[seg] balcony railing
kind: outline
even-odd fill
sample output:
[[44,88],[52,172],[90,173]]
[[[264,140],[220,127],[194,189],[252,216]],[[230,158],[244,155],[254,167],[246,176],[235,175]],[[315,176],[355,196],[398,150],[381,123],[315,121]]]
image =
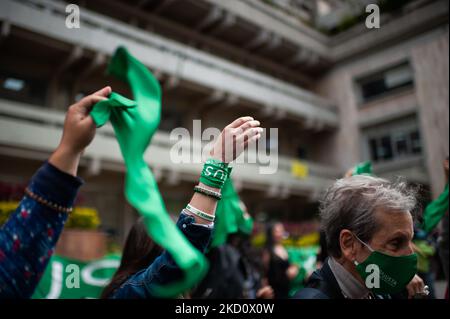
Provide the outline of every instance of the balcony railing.
[[198,84],[213,91],[217,90],[252,102],[266,108],[279,110],[296,118],[321,123],[323,127],[335,128],[338,124],[338,117],[336,109],[331,102],[308,91],[279,80],[267,75],[236,64],[210,54],[104,16],[95,13],[83,8],[80,17],[80,29],[69,29],[65,27],[66,11],[66,3],[44,0],[29,0],[23,1],[5,0],[0,2],[0,20],[6,21],[12,25],[45,35],[49,37],[60,41],[108,55],[112,54],[118,45],[124,45],[137,57],[150,68],[160,71],[174,77]]
[[[48,154],[53,151],[58,144],[61,136],[64,120],[63,112],[16,102],[0,99],[0,153],[7,153],[14,156],[13,149],[23,150],[34,151]],[[265,191],[270,188],[283,189],[290,194],[306,195],[315,196],[335,179],[341,175],[340,171],[332,167],[306,161],[301,162],[308,168],[308,176],[302,179],[296,178],[291,173],[292,163],[296,160],[285,156],[278,156],[271,159],[278,161],[278,168],[274,174],[260,174],[259,170],[262,165],[245,163],[234,164],[233,177],[241,181],[244,187]],[[145,155],[145,160],[153,169],[158,174],[162,172],[169,172],[182,180],[194,181],[198,176],[201,169],[201,164],[175,164],[170,157],[170,150],[178,141],[171,139],[168,132],[157,131],[154,136],[150,147]],[[123,168],[123,160],[111,125],[108,124],[98,130],[96,137],[93,142],[87,149],[84,155],[88,162],[94,160],[104,163],[112,163]],[[192,153],[201,151],[202,144],[186,141]]]

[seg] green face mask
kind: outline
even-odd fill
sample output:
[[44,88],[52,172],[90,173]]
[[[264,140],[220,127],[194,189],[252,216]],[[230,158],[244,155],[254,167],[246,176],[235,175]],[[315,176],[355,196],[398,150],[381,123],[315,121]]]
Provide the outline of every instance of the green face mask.
[[377,294],[394,294],[402,291],[413,278],[417,271],[417,256],[415,253],[410,255],[400,256],[393,256],[374,250],[367,244],[362,241],[355,235],[355,237],[371,251],[371,254],[361,263],[354,261],[357,271],[363,279],[367,288],[368,288]]

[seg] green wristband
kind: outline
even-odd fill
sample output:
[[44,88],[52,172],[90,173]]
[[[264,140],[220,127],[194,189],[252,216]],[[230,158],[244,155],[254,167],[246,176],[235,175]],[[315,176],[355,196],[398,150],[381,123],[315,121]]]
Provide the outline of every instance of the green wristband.
[[204,165],[199,181],[204,184],[208,186],[216,188],[221,189],[225,182],[228,178],[231,172],[232,168],[227,166],[229,165],[214,159],[208,159]]

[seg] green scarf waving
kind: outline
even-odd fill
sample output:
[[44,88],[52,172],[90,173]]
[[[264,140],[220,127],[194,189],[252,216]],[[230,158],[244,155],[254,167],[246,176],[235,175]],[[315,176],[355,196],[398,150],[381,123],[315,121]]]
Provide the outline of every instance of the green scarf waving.
[[447,184],[442,192],[439,197],[426,206],[423,216],[423,223],[422,228],[425,232],[430,233],[434,229],[445,214],[448,210],[449,206],[449,185]]
[[247,214],[240,199],[233,186],[231,178],[228,178],[223,187],[222,192],[222,198],[218,203],[216,211],[216,216],[215,227],[211,247],[213,248],[225,244],[229,234],[238,232],[239,231],[247,234],[251,234],[253,227],[253,221],[250,215]]
[[108,68],[108,73],[129,84],[136,102],[127,99],[115,93],[111,94],[108,100],[102,101],[95,105],[91,114],[97,126],[100,127],[110,120],[114,129],[124,160],[126,168],[125,195],[130,204],[143,216],[149,234],[155,242],[168,251],[176,263],[184,273],[183,280],[158,287],[150,293],[158,297],[174,297],[192,287],[201,280],[206,273],[208,266],[205,257],[191,245],[171,220],[167,212],[158,188],[156,181],[143,156],[160,122],[161,110],[161,89],[159,83],[146,67],[127,52],[125,48],[119,47],[113,56]]

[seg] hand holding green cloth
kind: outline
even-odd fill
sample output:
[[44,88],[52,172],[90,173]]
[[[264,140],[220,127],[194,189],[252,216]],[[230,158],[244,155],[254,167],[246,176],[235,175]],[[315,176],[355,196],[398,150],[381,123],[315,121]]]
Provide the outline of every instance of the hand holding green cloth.
[[212,248],[225,244],[229,234],[240,231],[247,234],[251,234],[253,227],[253,219],[244,210],[239,197],[234,188],[231,178],[228,178],[225,183],[222,189],[222,199],[217,203],[216,214],[215,227],[211,244]]
[[442,192],[439,197],[426,206],[423,216],[423,224],[421,227],[425,232],[430,233],[434,229],[445,214],[449,208],[449,185],[447,184]]
[[372,174],[372,164],[370,161],[366,161],[358,164],[353,168],[352,176],[356,175],[365,174]]
[[127,99],[115,93],[111,94],[109,98],[96,104],[93,108],[91,115],[98,127],[103,125],[110,119],[123,156],[126,168],[125,195],[130,204],[143,216],[149,234],[157,244],[161,246],[169,252],[176,263],[185,274],[180,281],[157,287],[151,294],[157,297],[174,297],[194,286],[203,278],[207,271],[208,265],[205,257],[196,249],[189,242],[178,229],[168,215],[153,174],[144,160],[144,154],[160,122],[161,110],[161,89],[159,83],[145,66],[127,52],[125,48],[120,47],[116,51],[108,67],[108,72],[123,81],[128,83],[131,89],[136,102]]

